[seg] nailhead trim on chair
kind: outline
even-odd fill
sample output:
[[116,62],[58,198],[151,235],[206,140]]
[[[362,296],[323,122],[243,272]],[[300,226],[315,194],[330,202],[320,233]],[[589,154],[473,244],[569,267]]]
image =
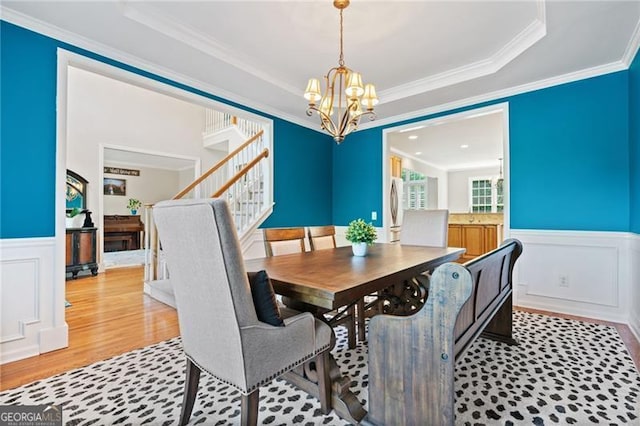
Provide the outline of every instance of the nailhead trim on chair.
[[314,357],[330,348],[330,344],[320,348],[317,352],[311,354],[293,363],[269,377],[264,379],[247,390],[245,390],[239,386],[233,383],[223,379],[212,373],[208,370],[204,368],[185,352],[185,356],[202,371],[205,371],[219,381],[235,388],[245,395],[248,395],[256,389],[268,383],[282,375],[284,373]]

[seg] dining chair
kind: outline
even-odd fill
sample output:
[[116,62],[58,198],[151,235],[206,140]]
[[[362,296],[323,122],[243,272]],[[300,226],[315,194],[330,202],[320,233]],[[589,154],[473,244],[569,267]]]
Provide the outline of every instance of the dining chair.
[[[410,245],[440,247],[447,247],[448,241],[448,221],[449,211],[446,209],[412,209],[403,211],[403,218],[400,236],[400,245]],[[423,293],[420,298],[426,301],[430,285],[431,271],[427,271],[418,275],[413,278],[418,286],[413,288]]]
[[[356,326],[358,321],[358,327],[360,331],[360,340],[364,340],[364,322],[360,329],[358,313],[356,309],[356,305],[360,305],[364,306],[364,300],[358,300],[355,304],[339,309],[334,316],[336,320],[332,322],[332,325],[343,325],[347,328],[348,336],[348,346],[351,350],[356,347]],[[335,231],[335,226],[331,225],[325,226],[314,226],[308,227],[308,233],[309,243],[311,250],[319,250],[336,248]]]
[[292,228],[267,228],[263,229],[263,234],[265,249],[265,253],[267,257],[271,257],[277,255],[296,253],[300,253],[306,251],[304,242],[305,236],[305,232],[304,227],[296,227]]
[[[186,358],[186,377],[179,425],[188,423],[195,401],[201,371],[205,371],[220,381],[239,391],[241,395],[241,425],[256,425],[258,416],[259,388],[308,360],[315,362],[322,413],[328,413],[330,394],[328,356],[333,332],[330,327],[307,312],[301,313],[287,309],[282,311],[284,326],[275,326],[259,320],[253,289],[248,280],[233,219],[225,199],[185,199],[158,202],[152,211],[171,275],[170,280],[174,292],[183,348]],[[267,276],[268,287],[271,291],[270,297],[276,302]]]
[[433,209],[423,210],[404,210],[400,236],[400,244],[405,245],[434,246],[432,247],[446,247],[448,239],[448,219],[449,211],[445,209]]

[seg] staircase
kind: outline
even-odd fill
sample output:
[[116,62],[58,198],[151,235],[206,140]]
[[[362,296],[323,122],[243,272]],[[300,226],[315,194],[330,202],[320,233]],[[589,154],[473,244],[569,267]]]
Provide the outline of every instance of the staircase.
[[[271,172],[272,164],[269,158],[272,143],[265,135],[265,130],[261,124],[242,119],[217,111],[207,110],[205,129],[203,133],[203,143],[205,147],[216,146],[212,149],[231,151],[225,157],[172,198],[174,199],[191,198],[222,198],[226,199],[234,219],[242,251],[247,250],[253,232],[273,211],[273,201]],[[152,205],[144,205],[145,243],[145,263],[144,292],[154,298],[174,307],[175,303],[168,270],[162,254],[152,213]],[[235,135],[239,135],[246,140],[239,144]]]

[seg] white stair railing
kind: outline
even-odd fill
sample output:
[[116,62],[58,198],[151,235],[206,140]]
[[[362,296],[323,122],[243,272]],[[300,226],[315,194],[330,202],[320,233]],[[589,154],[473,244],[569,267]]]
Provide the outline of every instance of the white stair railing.
[[[222,197],[226,199],[234,219],[238,234],[241,240],[258,226],[272,207],[270,181],[270,164],[268,157],[270,152],[267,139],[264,135],[264,130],[260,129],[257,133],[177,194],[173,199],[192,198]],[[152,205],[145,205],[145,280],[145,289],[151,281],[166,280],[168,275],[160,248],[160,244],[152,215]]]
[[258,133],[263,128],[262,124],[249,120],[235,116],[231,114],[210,109],[205,109],[205,125],[203,133],[205,137],[212,134],[229,128],[235,126],[247,138],[251,137]]

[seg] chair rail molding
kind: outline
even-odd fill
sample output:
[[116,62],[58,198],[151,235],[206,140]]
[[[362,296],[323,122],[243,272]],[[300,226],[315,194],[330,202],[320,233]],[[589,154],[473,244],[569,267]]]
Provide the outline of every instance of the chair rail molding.
[[41,238],[5,239],[0,240],[0,279],[2,283],[0,299],[0,364],[36,355],[68,346],[68,328],[64,316],[64,292],[56,292],[55,280],[58,273],[56,263],[56,242],[54,237]]
[[[622,232],[570,231],[560,230],[531,230],[511,229],[510,237],[519,239],[524,245],[523,253],[514,275],[514,305],[629,324],[638,336],[638,303],[640,289],[636,289],[640,270],[638,265],[640,238],[634,234]],[[635,303],[631,301],[635,291]],[[636,249],[631,248],[635,244]]]

